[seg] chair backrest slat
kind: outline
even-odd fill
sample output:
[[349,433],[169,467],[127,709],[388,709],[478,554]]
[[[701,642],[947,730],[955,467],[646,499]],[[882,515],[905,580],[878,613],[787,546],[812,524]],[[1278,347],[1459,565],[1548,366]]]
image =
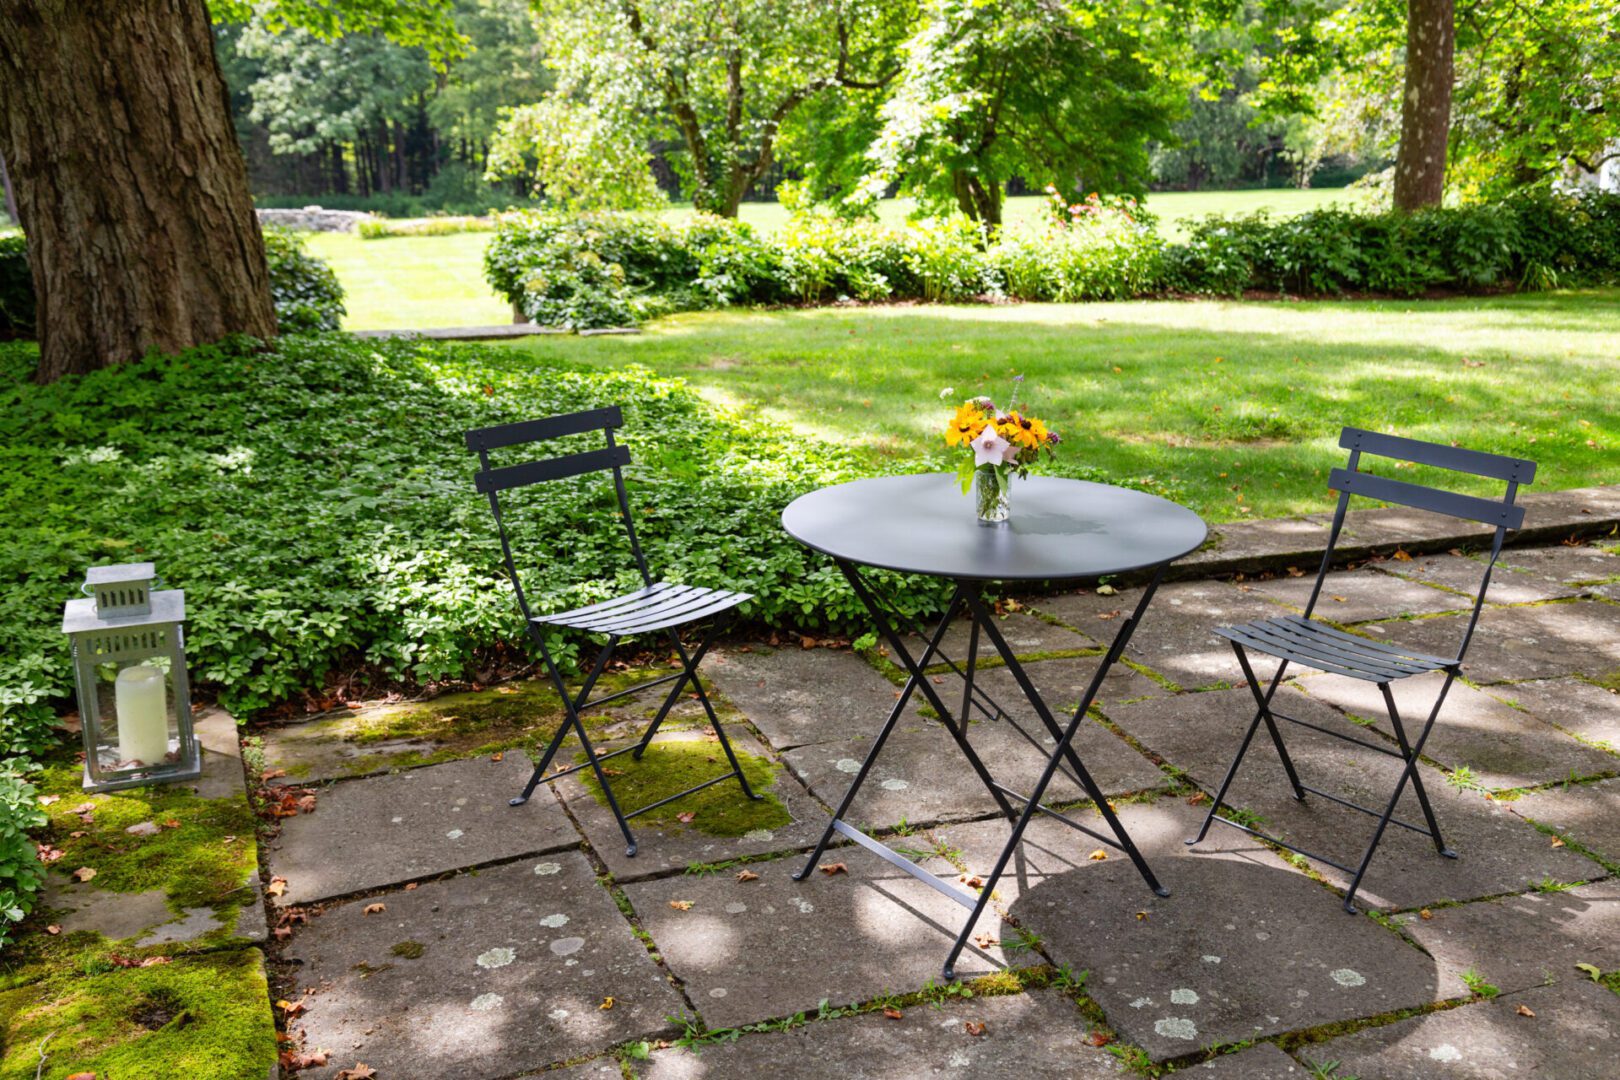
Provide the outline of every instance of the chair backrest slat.
[[1483,498],[1409,483],[1371,474],[1336,468],[1330,473],[1329,488],[1342,492],[1479,522],[1494,527],[1518,529],[1524,520],[1524,508],[1498,500]]
[[1345,449],[1527,485],[1533,481],[1537,464],[1532,461],[1348,427],[1342,430],[1340,446]]
[[475,452],[495,450],[522,443],[548,440],[593,431],[623,427],[623,418],[619,405],[472,430],[465,433],[468,450]]
[[621,467],[630,463],[628,447],[616,445],[611,447],[481,471],[474,475],[477,492],[488,494],[526,485],[576,476],[589,472]]

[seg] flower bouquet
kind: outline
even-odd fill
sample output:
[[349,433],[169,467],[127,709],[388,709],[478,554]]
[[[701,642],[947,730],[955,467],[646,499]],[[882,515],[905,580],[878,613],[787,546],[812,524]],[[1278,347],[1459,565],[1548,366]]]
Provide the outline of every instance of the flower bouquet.
[[[967,450],[957,470],[964,495],[972,489],[977,516],[981,524],[1003,523],[1010,514],[1010,483],[1013,473],[1023,478],[1044,452],[1053,457],[1060,437],[1042,421],[1019,408],[1017,399],[1023,376],[1014,377],[1014,388],[1006,411],[998,410],[989,397],[977,397],[961,403],[944,433],[947,445]],[[946,390],[941,397],[951,397],[954,391]]]

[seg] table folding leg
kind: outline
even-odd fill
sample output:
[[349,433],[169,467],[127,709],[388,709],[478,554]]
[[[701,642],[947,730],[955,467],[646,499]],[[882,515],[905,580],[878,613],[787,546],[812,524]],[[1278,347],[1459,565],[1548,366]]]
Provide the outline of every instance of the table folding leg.
[[[1073,741],[1110,669],[1119,659],[1153,597],[1168,564],[1159,566],[1130,616],[1122,622],[1066,728],[1060,726],[1004,638],[982,596],[982,582],[958,579],[946,610],[919,656],[914,658],[853,564],[839,558],[836,563],[873,619],[880,635],[908,673],[907,682],[818,844],[794,879],[802,881],[811,875],[834,834],[842,835],[959,903],[970,912],[946,958],[942,971],[946,979],[955,978],[955,964],[1036,812],[1053,817],[1090,838],[1125,853],[1151,889],[1160,896],[1168,895],[1127,833],[1073,747]],[[845,816],[914,693],[920,689],[1012,826],[1013,830],[977,896],[930,873],[846,821]],[[968,741],[968,709],[977,704],[973,682],[981,631],[988,640],[1054,741],[1039,781],[1028,796],[997,782]],[[961,716],[953,716],[926,673],[951,622],[965,609],[972,622]],[[1096,831],[1041,803],[1054,775],[1066,764],[1064,772],[1074,778],[1099,812],[1111,835]],[[1016,811],[1008,798],[1023,805]]]

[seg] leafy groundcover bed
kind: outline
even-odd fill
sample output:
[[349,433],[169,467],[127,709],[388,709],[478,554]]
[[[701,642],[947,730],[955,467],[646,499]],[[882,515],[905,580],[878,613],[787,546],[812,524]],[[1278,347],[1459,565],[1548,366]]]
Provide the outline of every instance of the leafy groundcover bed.
[[[362,670],[375,678],[417,683],[471,675],[525,647],[487,504],[472,488],[476,461],[462,441],[467,428],[612,404],[624,406],[635,522],[654,570],[667,578],[748,590],[758,597],[742,613],[757,622],[814,628],[853,622],[858,610],[836,572],[781,533],[779,511],[796,493],[871,470],[851,451],[719,411],[680,384],[636,368],[609,372],[572,368],[496,347],[364,341],[334,334],[284,338],[270,348],[246,339],[143,361],[42,387],[28,381],[36,357],[32,345],[0,345],[0,514],[9,524],[0,541],[0,757],[38,754],[71,690],[71,669],[59,613],[93,563],[153,560],[165,585],[186,589],[192,680],[241,717],[321,686],[336,672]],[[584,477],[518,496],[509,513],[531,602],[542,610],[594,601],[635,584],[608,483]],[[943,598],[912,590],[902,598],[914,611],[933,609]],[[582,435],[547,448],[551,453],[597,445]],[[571,657],[578,642],[558,642]]]

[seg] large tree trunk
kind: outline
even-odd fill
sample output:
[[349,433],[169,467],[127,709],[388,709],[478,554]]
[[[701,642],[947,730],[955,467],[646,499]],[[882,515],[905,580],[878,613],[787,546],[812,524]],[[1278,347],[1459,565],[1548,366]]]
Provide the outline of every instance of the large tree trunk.
[[124,0],[107,4],[82,0],[10,0],[0,21],[0,145],[14,174],[36,292],[41,356],[36,378],[44,382],[134,359],[148,350],[176,351],[238,332],[269,338],[276,332],[262,235],[255,219],[245,165],[230,118],[227,91],[215,56],[209,16],[203,0]]
[[1395,170],[1393,199],[1396,209],[1409,210],[1440,204],[1443,196],[1449,132],[1454,63],[1455,22],[1453,0],[1408,0],[1407,41],[1401,132]]
[[0,153],[0,187],[3,187],[4,205],[4,211],[14,224],[19,222],[19,211],[17,206],[13,184],[6,166],[3,153]]

